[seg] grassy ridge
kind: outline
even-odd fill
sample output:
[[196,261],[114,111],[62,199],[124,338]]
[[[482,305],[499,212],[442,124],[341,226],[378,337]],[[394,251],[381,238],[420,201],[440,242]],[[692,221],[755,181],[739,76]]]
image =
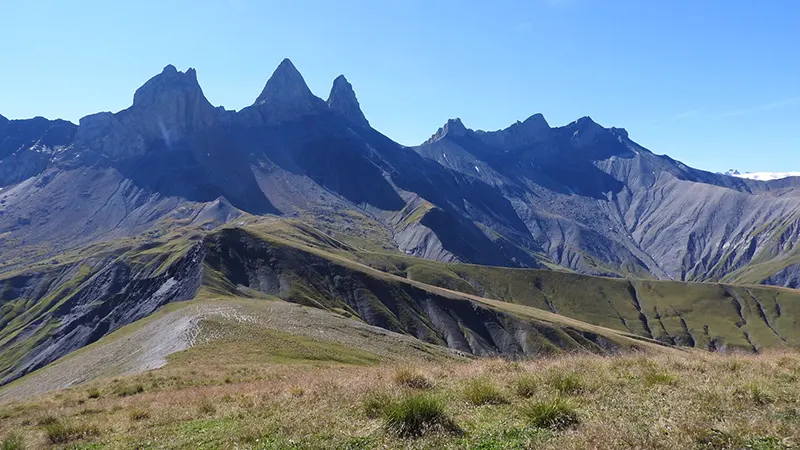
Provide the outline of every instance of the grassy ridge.
[[647,280],[628,280],[588,276],[566,272],[448,264],[383,253],[359,252],[356,256],[363,263],[389,273],[452,290],[546,310],[586,322],[655,339],[667,343],[714,350],[736,348],[750,351],[779,346],[800,346],[800,292],[783,288],[760,286],[734,286],[709,283],[693,283]]

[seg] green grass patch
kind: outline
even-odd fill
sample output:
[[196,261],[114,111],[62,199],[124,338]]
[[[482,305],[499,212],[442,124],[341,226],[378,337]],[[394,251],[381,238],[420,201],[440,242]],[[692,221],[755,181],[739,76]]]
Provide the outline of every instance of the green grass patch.
[[15,433],[11,433],[7,436],[6,436],[0,445],[0,450],[21,450],[26,449],[23,438],[19,434]]
[[115,390],[115,394],[120,397],[124,397],[136,395],[144,392],[144,386],[140,383],[129,385],[120,385],[116,386]]
[[582,393],[587,390],[586,385],[578,375],[573,373],[569,374],[562,374],[558,373],[553,375],[549,378],[549,384],[553,386],[560,394],[567,395],[576,395]]
[[675,375],[664,372],[647,372],[643,378],[643,382],[646,386],[650,387],[659,385],[672,386],[676,386],[679,382],[679,378]]
[[495,405],[508,403],[508,400],[502,392],[492,381],[485,377],[480,377],[468,381],[463,393],[468,402],[474,405]]
[[362,401],[362,408],[367,417],[373,419],[381,416],[385,408],[394,401],[393,397],[388,393],[381,391],[374,391],[367,394]]
[[522,375],[515,380],[512,387],[515,393],[519,396],[525,398],[529,398],[533,396],[540,388],[540,381],[536,377],[529,375]]
[[97,427],[86,425],[70,425],[59,422],[55,422],[44,426],[43,430],[48,440],[51,444],[63,444],[78,440],[88,439],[87,438],[99,436],[100,433]]
[[418,437],[431,432],[454,433],[460,433],[460,429],[446,412],[443,401],[429,394],[411,394],[386,406],[383,412],[387,430],[402,437]]
[[532,426],[539,428],[546,428],[555,430],[559,430],[571,427],[580,423],[580,419],[577,411],[570,402],[560,398],[553,399],[539,402],[533,402],[522,407],[521,412]]

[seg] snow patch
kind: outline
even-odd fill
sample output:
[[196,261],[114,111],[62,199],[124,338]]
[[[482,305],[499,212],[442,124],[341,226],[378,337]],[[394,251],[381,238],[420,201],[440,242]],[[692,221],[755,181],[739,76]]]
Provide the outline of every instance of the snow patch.
[[742,178],[760,181],[768,181],[792,177],[800,177],[800,172],[754,172],[740,173],[734,170],[732,171],[728,171],[726,175]]

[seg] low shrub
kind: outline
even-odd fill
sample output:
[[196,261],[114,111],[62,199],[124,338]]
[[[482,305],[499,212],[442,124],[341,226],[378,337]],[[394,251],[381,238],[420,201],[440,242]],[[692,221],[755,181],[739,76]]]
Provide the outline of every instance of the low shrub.
[[37,424],[40,426],[46,426],[58,423],[59,422],[57,418],[53,416],[48,415],[42,417],[38,419]]
[[205,415],[211,415],[215,414],[217,410],[215,405],[208,399],[204,399],[199,406],[198,410],[199,410],[200,414]]
[[97,399],[101,397],[101,393],[99,389],[95,388],[92,388],[87,391],[87,395],[89,399]]

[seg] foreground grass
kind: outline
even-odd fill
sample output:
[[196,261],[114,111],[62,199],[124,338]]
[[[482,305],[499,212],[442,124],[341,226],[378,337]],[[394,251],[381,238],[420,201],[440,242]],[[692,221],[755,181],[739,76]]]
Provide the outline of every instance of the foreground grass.
[[778,449],[800,444],[800,354],[787,352],[757,355],[724,355],[693,352],[664,355],[570,356],[526,362],[491,360],[416,365],[344,365],[338,362],[289,363],[282,361],[249,365],[238,359],[231,365],[224,355],[203,362],[189,354],[156,371],[91,384],[17,404],[0,406],[0,448],[352,448],[519,448]]

